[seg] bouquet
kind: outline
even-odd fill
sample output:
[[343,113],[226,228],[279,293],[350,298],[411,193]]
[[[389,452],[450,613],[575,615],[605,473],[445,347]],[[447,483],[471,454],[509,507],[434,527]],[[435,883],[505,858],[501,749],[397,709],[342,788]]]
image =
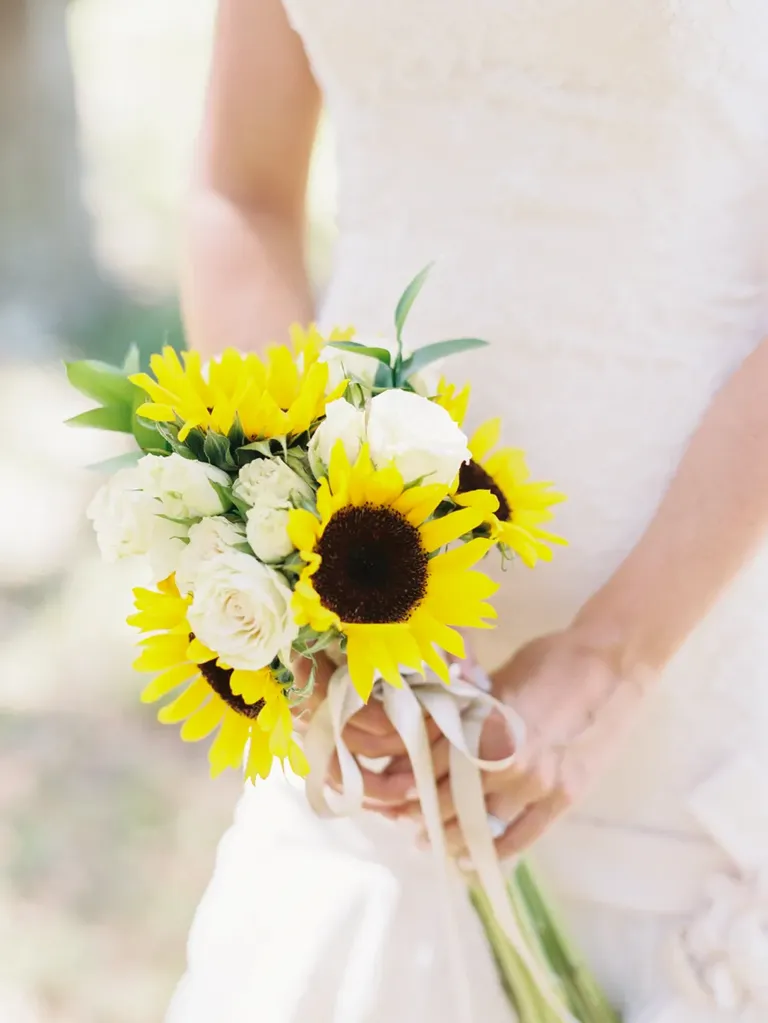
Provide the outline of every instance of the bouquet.
[[[107,467],[114,471],[88,508],[102,553],[108,561],[139,556],[148,567],[152,585],[134,589],[136,611],[127,619],[142,635],[136,669],[153,675],[140,697],[147,703],[163,700],[159,721],[181,725],[182,740],[210,738],[211,772],[241,768],[252,782],[268,777],[276,762],[307,778],[307,797],[319,813],[344,812],[359,806],[363,795],[359,766],[342,742],[345,722],[370,698],[379,698],[409,750],[428,827],[441,869],[448,870],[424,722],[428,712],[451,741],[454,796],[478,877],[474,898],[522,1021],[614,1019],[585,973],[574,968],[572,956],[526,867],[506,890],[485,817],[478,771],[507,767],[477,758],[482,721],[493,709],[505,715],[516,742],[523,741],[520,722],[488,693],[462,681],[444,657],[465,658],[463,631],[493,627],[495,582],[478,566],[490,555],[534,565],[562,541],[545,528],[562,496],[548,483],[531,481],[521,451],[497,447],[501,423],[489,420],[468,439],[462,428],[470,395],[434,372],[439,359],[486,343],[474,337],[443,341],[408,352],[403,343],[403,326],[428,272],[423,270],[406,289],[395,311],[395,342],[360,343],[349,329],[323,337],[315,327],[292,329],[290,344],[270,345],[262,356],[229,349],[204,367],[198,353],[165,349],[150,359],[150,372],[140,372],[136,352],[119,368],[87,361],[68,364],[69,380],[100,405],[72,419],[72,423],[133,434],[138,449]],[[318,656],[325,650],[339,666],[302,742],[294,731],[294,714],[313,690]],[[340,805],[331,806],[324,788],[325,767],[336,752],[345,786]]]

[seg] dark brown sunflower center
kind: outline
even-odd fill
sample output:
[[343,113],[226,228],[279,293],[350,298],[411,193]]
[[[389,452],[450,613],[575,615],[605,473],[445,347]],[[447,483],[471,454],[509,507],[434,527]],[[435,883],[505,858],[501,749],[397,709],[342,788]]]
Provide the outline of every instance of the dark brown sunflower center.
[[263,698],[252,704],[247,704],[241,696],[233,694],[230,687],[230,681],[232,673],[232,669],[224,669],[217,665],[216,661],[212,660],[199,665],[199,669],[202,676],[214,692],[234,711],[248,718],[256,718],[266,703]]
[[512,517],[512,509],[504,494],[491,475],[476,461],[472,460],[461,465],[459,476],[459,482],[458,493],[465,493],[477,490],[488,490],[499,500],[499,507],[496,513],[497,518],[503,521],[509,521]]
[[315,588],[324,606],[337,614],[342,621],[357,624],[393,623],[406,621],[426,594],[428,574],[428,558],[418,530],[393,508],[367,505],[357,507],[347,507],[334,514],[327,525],[316,548],[323,561],[313,578]]

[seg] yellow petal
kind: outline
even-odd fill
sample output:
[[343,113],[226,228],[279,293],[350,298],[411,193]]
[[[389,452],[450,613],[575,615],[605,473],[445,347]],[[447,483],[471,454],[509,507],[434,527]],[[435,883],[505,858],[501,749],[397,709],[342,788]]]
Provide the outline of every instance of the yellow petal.
[[181,684],[197,674],[197,666],[184,663],[177,665],[156,676],[141,692],[140,698],[143,703],[153,703]]
[[374,665],[370,657],[364,631],[358,632],[356,626],[348,627],[347,657],[349,674],[353,685],[364,702],[368,701],[373,687],[374,677]]
[[412,525],[419,526],[433,513],[440,503],[448,495],[448,488],[442,484],[429,484],[431,485],[412,487],[404,491],[394,504],[395,509],[405,516]]
[[501,429],[501,418],[494,418],[481,425],[475,432],[469,441],[468,445],[473,457],[476,462],[481,462],[489,451],[498,443]]
[[190,684],[185,691],[178,696],[175,700],[160,709],[158,713],[158,720],[165,724],[172,724],[183,720],[200,707],[201,704],[211,696],[211,689],[203,679],[198,677],[195,681]]
[[227,768],[238,768],[242,763],[245,747],[250,731],[249,720],[228,709],[225,714],[221,727],[209,751],[209,762],[211,766],[211,773],[214,778]]
[[422,542],[427,552],[432,552],[465,534],[470,532],[483,522],[483,513],[476,508],[464,508],[437,519],[433,520],[424,524],[420,528]]
[[246,777],[253,782],[258,777],[265,779],[269,777],[274,759],[269,747],[268,737],[260,732],[252,729],[246,768]]
[[312,551],[315,546],[320,527],[318,519],[305,509],[292,509],[289,514],[288,525],[288,535],[294,547],[302,551]]
[[288,755],[290,766],[294,773],[300,777],[305,777],[309,774],[310,770],[309,764],[303,750],[302,750],[295,740],[290,743]]
[[153,421],[162,422],[173,422],[176,417],[174,409],[169,405],[149,403],[143,403],[136,410],[136,415],[143,418]]
[[331,453],[329,467],[329,476],[328,476],[330,488],[333,494],[342,493],[345,489],[351,473],[351,467],[343,442],[340,438],[335,444]]
[[204,664],[216,660],[218,655],[212,650],[195,637],[188,644],[185,651],[186,658],[196,664]]
[[187,718],[180,731],[180,735],[183,741],[194,742],[201,740],[213,732],[222,721],[225,711],[225,704],[214,696],[211,700]]

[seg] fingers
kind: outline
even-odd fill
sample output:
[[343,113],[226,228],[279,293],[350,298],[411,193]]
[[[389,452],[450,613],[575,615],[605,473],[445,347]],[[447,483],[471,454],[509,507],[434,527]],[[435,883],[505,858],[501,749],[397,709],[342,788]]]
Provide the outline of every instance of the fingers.
[[[400,807],[406,800],[414,798],[413,785],[413,776],[406,773],[391,775],[386,772],[379,773],[360,768],[366,800],[373,800],[390,808]],[[340,791],[342,783],[340,766],[338,757],[335,753],[329,768],[327,781],[336,791]],[[369,809],[381,810],[381,806],[368,806]]]
[[494,844],[500,860],[520,855],[541,837],[545,832],[567,807],[568,801],[558,793],[528,807],[510,826],[507,830]]

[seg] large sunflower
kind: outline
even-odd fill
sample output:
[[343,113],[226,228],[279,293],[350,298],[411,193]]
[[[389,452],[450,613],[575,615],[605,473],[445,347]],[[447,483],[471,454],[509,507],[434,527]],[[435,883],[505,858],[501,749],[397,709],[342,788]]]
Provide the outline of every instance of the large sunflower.
[[[182,422],[179,437],[182,443],[192,429],[212,430],[223,435],[228,434],[237,416],[247,438],[251,440],[301,434],[324,413],[326,404],[344,392],[344,381],[328,395],[328,365],[317,360],[325,340],[314,327],[304,330],[294,326],[291,331],[291,345],[268,345],[263,358],[253,353],[244,354],[230,348],[211,361],[205,374],[199,352],[182,351],[181,359],[170,346],[150,358],[151,375],[143,372],[129,378],[147,393],[150,399],[136,410],[138,415],[157,422]],[[333,331],[331,340],[348,339],[350,332]]]
[[431,517],[448,492],[443,485],[405,487],[401,474],[393,467],[375,470],[365,446],[352,467],[339,441],[331,454],[328,478],[321,481],[317,499],[319,518],[304,509],[291,510],[289,524],[291,538],[307,563],[294,593],[294,612],[299,624],[308,624],[320,633],[335,627],[345,636],[349,674],[362,699],[368,700],[377,670],[392,685],[401,686],[400,665],[421,671],[425,662],[447,683],[448,667],[433,645],[459,657],[465,657],[463,639],[454,627],[491,627],[487,619],[496,617],[493,607],[484,601],[498,588],[485,574],[471,569],[491,548],[492,540],[477,539],[440,554],[440,549],[482,524],[484,511],[468,506],[439,518]]
[[257,672],[233,671],[218,662],[217,655],[193,636],[187,618],[190,598],[182,598],[172,576],[154,590],[134,589],[136,612],[127,619],[129,623],[150,634],[141,641],[142,651],[134,666],[138,671],[159,672],[140,695],[143,702],[154,702],[183,686],[175,698],[160,709],[157,719],[166,724],[182,722],[181,737],[186,741],[198,741],[219,730],[209,750],[211,772],[214,777],[228,767],[239,768],[243,764],[245,748],[249,747],[245,773],[252,780],[269,775],[274,759],[288,760],[295,773],[306,774],[308,767],[303,753],[293,738],[290,707],[284,692],[268,668]]
[[454,498],[458,504],[485,510],[493,539],[513,549],[529,567],[533,567],[539,559],[551,560],[553,554],[548,544],[566,544],[564,539],[540,527],[554,518],[551,507],[565,500],[565,495],[551,489],[553,483],[531,481],[524,454],[520,449],[500,448],[491,453],[500,438],[501,419],[492,419],[480,426],[468,441],[472,459],[460,467],[458,490]]

